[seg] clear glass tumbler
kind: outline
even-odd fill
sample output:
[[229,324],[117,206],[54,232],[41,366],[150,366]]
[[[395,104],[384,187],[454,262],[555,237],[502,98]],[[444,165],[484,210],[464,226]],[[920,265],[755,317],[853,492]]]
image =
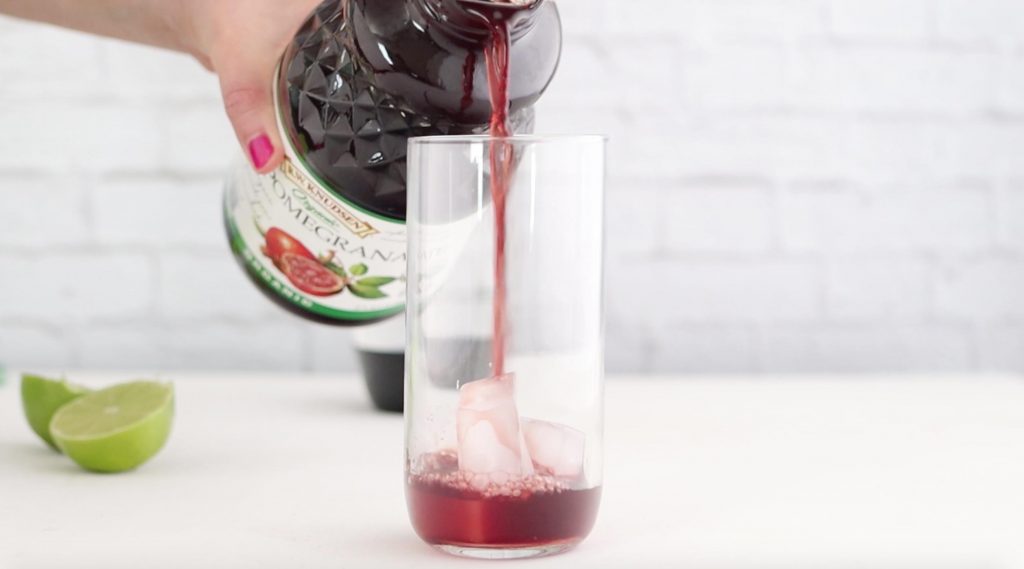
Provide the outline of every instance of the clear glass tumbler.
[[449,553],[482,558],[519,558],[557,553],[578,544],[591,531],[599,508],[602,477],[603,381],[603,231],[605,138],[597,136],[519,137],[455,136],[410,139],[408,224],[409,246],[406,376],[406,496],[413,526],[423,540]]

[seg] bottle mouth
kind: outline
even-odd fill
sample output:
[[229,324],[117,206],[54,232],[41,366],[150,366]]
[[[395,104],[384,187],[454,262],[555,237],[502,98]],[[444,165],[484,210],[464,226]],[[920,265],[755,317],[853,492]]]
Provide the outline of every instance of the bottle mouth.
[[543,3],[546,0],[455,0],[455,3],[467,9],[473,9],[471,8],[514,12],[525,10],[529,10]]
[[473,38],[486,37],[490,32],[490,28],[495,22],[504,21],[508,23],[510,35],[514,39],[529,31],[533,26],[534,20],[533,16],[547,0],[424,0],[422,4],[432,18],[462,35]]
[[547,0],[454,0],[454,4],[467,13],[472,14],[479,18],[486,18],[489,14],[492,19],[503,19],[511,21],[527,18]]

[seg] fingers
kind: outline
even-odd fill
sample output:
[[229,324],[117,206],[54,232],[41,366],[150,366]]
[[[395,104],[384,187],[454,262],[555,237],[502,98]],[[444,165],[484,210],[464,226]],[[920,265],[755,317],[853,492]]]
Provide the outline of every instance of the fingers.
[[[261,173],[270,172],[279,166],[283,158],[283,149],[277,127],[271,90],[273,73],[276,62],[276,53],[259,54],[254,50],[246,51],[243,46],[217,53],[214,62],[219,77],[225,109],[239,141],[255,170]],[[237,42],[233,45],[245,46],[247,42]]]

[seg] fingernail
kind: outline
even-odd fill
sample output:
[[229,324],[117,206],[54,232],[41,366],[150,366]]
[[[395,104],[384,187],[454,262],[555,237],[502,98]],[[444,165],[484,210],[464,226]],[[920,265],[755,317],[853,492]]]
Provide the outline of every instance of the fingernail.
[[249,141],[248,148],[252,163],[257,170],[263,168],[274,154],[274,148],[269,138],[266,134],[262,134]]

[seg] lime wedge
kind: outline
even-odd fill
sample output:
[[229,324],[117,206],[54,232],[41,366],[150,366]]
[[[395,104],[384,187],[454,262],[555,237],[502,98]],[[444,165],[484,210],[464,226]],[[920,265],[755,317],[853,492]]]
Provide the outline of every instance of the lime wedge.
[[30,426],[35,433],[54,449],[58,449],[49,430],[50,421],[59,408],[88,392],[88,389],[68,383],[64,380],[54,380],[31,374],[23,374],[21,382],[21,394],[24,413]]
[[59,448],[80,466],[88,470],[100,472],[120,472],[136,468],[154,456],[164,445],[170,433],[173,416],[174,399],[173,386],[148,380],[117,385],[87,394],[64,406],[55,414],[50,424],[50,430]]

